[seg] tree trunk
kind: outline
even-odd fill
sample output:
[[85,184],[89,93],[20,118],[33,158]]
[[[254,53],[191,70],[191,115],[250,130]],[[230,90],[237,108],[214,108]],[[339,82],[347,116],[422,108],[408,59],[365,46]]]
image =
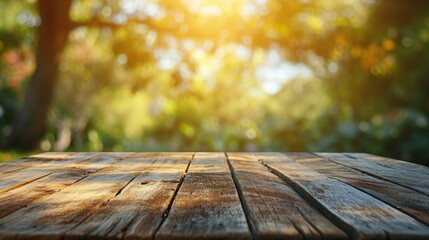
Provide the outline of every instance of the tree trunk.
[[71,29],[71,22],[69,16],[69,12],[71,5],[71,0],[39,0],[38,5],[39,15],[40,13],[41,24],[38,30],[38,38],[36,52],[36,69],[30,80],[26,90],[23,104],[14,123],[11,134],[8,140],[8,147],[12,148],[29,150],[37,147],[46,130],[47,122],[47,118],[54,93],[54,91],[57,81],[61,54],[67,42],[68,36]]

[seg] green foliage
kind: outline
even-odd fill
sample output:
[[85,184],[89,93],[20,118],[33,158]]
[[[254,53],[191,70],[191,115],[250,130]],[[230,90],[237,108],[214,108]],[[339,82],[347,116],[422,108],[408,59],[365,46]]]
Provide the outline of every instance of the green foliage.
[[0,14],[3,18],[0,22],[0,144],[5,135],[10,132],[12,123],[18,110],[19,105],[19,101],[22,97],[23,91],[22,87],[28,75],[32,70],[34,65],[32,62],[32,54],[31,50],[34,37],[34,32],[32,28],[37,23],[38,19],[33,4],[27,2],[19,1],[5,0],[0,3]]
[[[41,144],[40,150],[109,151],[325,151],[369,152],[429,165],[429,96],[426,92],[429,87],[429,2],[424,0],[332,1],[327,0],[297,1],[272,0],[266,1],[178,1],[97,1],[75,0],[70,13],[71,19],[81,24],[70,33],[68,46],[63,54],[57,93],[49,119],[49,130]],[[2,19],[0,26],[0,128],[3,134],[8,132],[23,96],[25,81],[34,69],[33,52],[35,26],[39,23],[33,1],[1,1],[0,8]],[[298,62],[312,70],[310,75],[276,82],[267,76],[261,79],[257,73],[263,66]],[[268,83],[277,85],[274,92],[266,91],[263,85]],[[277,60],[272,60],[272,51],[277,54]]]

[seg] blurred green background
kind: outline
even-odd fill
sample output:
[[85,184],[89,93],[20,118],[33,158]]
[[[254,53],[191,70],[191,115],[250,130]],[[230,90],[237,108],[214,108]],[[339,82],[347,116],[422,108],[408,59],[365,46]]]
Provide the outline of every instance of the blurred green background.
[[0,140],[1,147],[0,162],[41,151],[305,151],[366,152],[429,165],[429,0],[349,0],[345,1],[319,0],[145,0],[61,0],[1,0],[0,5]]

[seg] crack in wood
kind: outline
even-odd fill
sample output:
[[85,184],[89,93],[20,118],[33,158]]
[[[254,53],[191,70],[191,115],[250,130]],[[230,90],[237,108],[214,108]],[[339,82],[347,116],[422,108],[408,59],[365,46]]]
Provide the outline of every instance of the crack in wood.
[[351,184],[337,177],[332,177],[332,179],[334,179],[350,186],[369,195],[386,204],[409,216],[409,217],[413,218],[417,221],[429,227],[429,224],[426,222],[414,216],[406,211],[400,207],[396,206],[393,204],[381,198],[380,198],[373,194],[363,188],[358,187]]
[[191,158],[188,163],[186,168],[180,179],[178,184],[168,205],[166,209],[162,215],[162,219],[153,234],[152,237],[153,240],[155,239],[156,235],[164,223],[167,218],[175,199],[184,181],[191,164],[195,156],[195,154],[194,152]]
[[[18,207],[12,211],[0,216],[0,219],[5,217],[23,208],[27,208],[29,204],[55,193],[59,192],[64,189],[83,180],[88,177],[88,176],[101,170],[114,163],[110,163],[101,168],[95,169],[91,169],[91,171],[90,172],[86,171],[84,176],[74,182],[73,182],[69,184],[64,184],[64,187],[57,190],[50,190],[52,191],[47,190],[43,192],[44,194],[41,193],[39,197],[36,197],[26,204],[20,207]],[[77,162],[72,164],[77,164],[85,162],[92,160],[96,160],[102,155],[100,154],[95,154],[94,156],[90,156],[81,161],[77,161]],[[81,169],[85,169],[83,168],[76,167],[73,167],[65,169],[65,172],[69,172],[72,173],[76,172],[78,173]],[[50,173],[46,175],[27,183],[27,184],[24,185],[27,186],[32,183],[36,183],[35,182],[48,176],[52,176],[57,173]],[[19,188],[24,186],[23,184],[22,186],[18,186],[14,189],[10,189],[9,192]],[[56,162],[59,159],[55,159]]]
[[238,194],[243,211],[245,215],[248,226],[253,238],[258,240],[258,237],[256,233],[256,227],[255,220],[252,216],[249,205],[248,204],[243,194],[243,191],[239,182],[237,178],[233,167],[230,161],[227,153],[225,151],[225,155],[231,174],[232,178]]
[[[71,231],[76,228],[80,225],[84,223],[85,221],[91,217],[98,211],[103,207],[104,207],[108,204],[111,199],[115,198],[120,195],[125,188],[135,179],[151,166],[157,161],[160,159],[156,158],[151,164],[142,169],[139,173],[134,176],[123,186],[116,192],[114,196],[106,200],[108,201],[103,202],[99,208],[92,212],[87,216],[85,217],[79,222],[66,231],[61,235],[61,239],[64,239],[67,232]],[[118,157],[117,160],[116,164],[120,162],[125,159],[126,159],[126,155],[125,157]],[[88,237],[91,233],[92,232],[96,230],[96,228],[94,228],[86,234],[85,238],[89,238]],[[107,166],[103,168],[98,171],[107,168]]]
[[[416,178],[416,188],[424,192],[426,173],[424,169],[383,159],[379,157],[355,154],[361,160],[348,164],[346,155],[331,155],[342,159],[337,162],[326,157],[305,153],[218,153],[188,153],[184,155],[145,153],[117,155],[108,153],[84,153],[79,157],[60,162],[43,161],[42,165],[25,168],[21,174],[13,175],[9,183],[2,186],[6,189],[0,201],[8,199],[0,210],[6,218],[0,217],[0,238],[90,238],[122,239],[135,238],[153,239],[164,238],[220,237],[267,238],[283,237],[298,239],[331,239],[342,237],[343,231],[351,238],[424,238],[429,236],[428,215],[424,215],[428,208],[426,194],[412,188],[413,178],[405,174],[416,169],[422,178]],[[124,164],[113,166],[106,171],[96,173],[108,166],[120,162]],[[357,163],[374,160],[361,169]],[[403,174],[398,180],[392,175],[396,170]],[[91,164],[73,165],[93,160]],[[16,165],[2,170],[18,169]],[[116,156],[110,160],[101,156]],[[375,176],[379,168],[381,176]]]
[[341,229],[347,234],[348,234],[350,238],[355,238],[353,239],[359,238],[359,232],[354,228],[346,224],[333,214],[326,208],[308,193],[296,184],[290,179],[283,175],[282,173],[268,165],[263,159],[262,157],[258,156],[259,162],[264,166],[271,172],[281,179],[290,186],[304,199],[312,206],[319,211],[322,215],[328,219]]
[[21,183],[5,189],[0,191],[0,194],[2,194],[19,188],[29,184],[38,180],[46,177],[54,173],[51,172],[41,176],[25,182]]
[[[346,167],[360,172],[367,175],[384,181],[389,182],[408,189],[412,190],[424,195],[429,196],[429,194],[412,187],[402,184],[396,181],[393,181],[385,177],[380,176],[375,174],[361,169],[346,165],[338,161],[333,158],[329,157],[325,157],[318,154],[319,153],[314,153],[315,155],[320,156],[325,159],[340,165]],[[353,157],[354,159],[358,159],[359,158]],[[349,155],[345,155],[345,156],[350,157]],[[383,165],[381,166],[385,167],[387,166]]]

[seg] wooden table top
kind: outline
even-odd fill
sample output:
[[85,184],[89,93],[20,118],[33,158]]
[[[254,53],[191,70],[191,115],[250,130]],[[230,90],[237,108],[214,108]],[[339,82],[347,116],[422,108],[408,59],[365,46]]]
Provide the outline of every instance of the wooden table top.
[[248,239],[254,238],[329,239],[362,238],[414,238],[429,239],[429,168],[409,163],[366,154],[312,153],[199,153],[44,153],[0,165],[0,239],[63,239],[102,238],[122,239],[219,238]]

